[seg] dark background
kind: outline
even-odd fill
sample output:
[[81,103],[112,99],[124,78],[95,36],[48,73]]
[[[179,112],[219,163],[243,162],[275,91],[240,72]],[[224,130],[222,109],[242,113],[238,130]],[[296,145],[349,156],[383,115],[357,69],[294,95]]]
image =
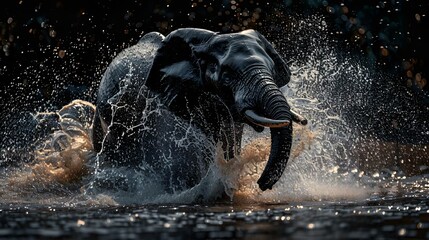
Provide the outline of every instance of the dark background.
[[[94,102],[97,86],[106,67],[113,57],[123,49],[137,42],[144,33],[156,31],[166,34],[180,27],[199,27],[221,32],[234,32],[249,28],[257,29],[271,40],[281,35],[284,29],[280,27],[291,16],[322,16],[327,20],[330,35],[337,40],[337,47],[360,58],[383,75],[389,76],[375,80],[373,93],[368,95],[383,105],[374,117],[378,119],[378,125],[362,128],[370,135],[374,130],[387,138],[401,131],[402,141],[429,143],[429,120],[428,47],[428,0],[390,1],[358,0],[295,0],[273,1],[241,0],[199,0],[181,1],[175,0],[143,1],[81,0],[71,1],[59,0],[47,1],[11,0],[0,3],[0,45],[1,121],[5,122],[14,111],[57,109],[75,98],[79,98]],[[367,109],[359,109],[361,118],[365,118]],[[293,52],[293,46],[289,46],[289,52]]]

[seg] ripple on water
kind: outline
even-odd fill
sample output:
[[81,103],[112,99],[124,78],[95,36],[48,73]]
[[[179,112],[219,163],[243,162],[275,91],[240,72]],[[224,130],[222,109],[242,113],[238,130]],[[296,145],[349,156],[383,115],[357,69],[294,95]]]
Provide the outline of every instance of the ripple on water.
[[376,200],[360,202],[305,202],[276,205],[234,205],[229,203],[208,205],[157,205],[135,206],[101,207],[48,207],[43,206],[15,207],[0,206],[0,237],[15,237],[38,236],[42,238],[58,238],[70,236],[79,237],[97,236],[112,239],[127,236],[132,239],[151,237],[157,238],[164,237],[186,238],[192,236],[198,236],[202,238],[232,238],[257,236],[264,237],[272,236],[285,237],[312,237],[320,239],[345,238],[394,238],[398,237],[425,238],[429,233],[429,205],[426,199],[413,197],[391,200]]

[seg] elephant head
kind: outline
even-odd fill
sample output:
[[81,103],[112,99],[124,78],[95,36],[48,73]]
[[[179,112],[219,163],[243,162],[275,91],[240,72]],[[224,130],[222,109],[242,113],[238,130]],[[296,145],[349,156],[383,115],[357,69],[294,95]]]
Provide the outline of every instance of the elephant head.
[[306,120],[293,112],[279,88],[283,86],[289,82],[291,73],[287,65],[264,36],[253,30],[248,30],[237,33],[227,34],[221,34],[201,29],[186,28],[188,29],[179,29],[166,36],[156,54],[145,84],[151,89],[160,93],[165,103],[173,109],[184,101],[188,102],[195,92],[208,92],[219,97],[227,107],[236,122],[245,123],[251,126],[257,131],[262,131],[265,126],[271,129],[271,147],[269,159],[258,182],[261,190],[271,189],[281,176],[288,161],[292,143],[292,119],[305,124]]

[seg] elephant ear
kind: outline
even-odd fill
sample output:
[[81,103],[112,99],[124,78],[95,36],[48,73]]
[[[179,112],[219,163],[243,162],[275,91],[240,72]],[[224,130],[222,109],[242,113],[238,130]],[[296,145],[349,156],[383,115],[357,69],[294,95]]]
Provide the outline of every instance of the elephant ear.
[[278,87],[282,87],[287,84],[290,80],[291,73],[289,68],[287,64],[282,58],[272,45],[263,35],[256,31],[253,31],[254,35],[260,40],[261,45],[274,62],[275,66],[275,80]]
[[162,41],[161,46],[157,51],[150,70],[146,79],[146,85],[151,89],[164,94],[164,97],[167,103],[172,101],[185,88],[199,87],[202,83],[201,82],[200,71],[197,59],[194,52],[194,48],[197,46],[203,45],[216,33],[207,30],[194,28],[182,28],[172,32]]

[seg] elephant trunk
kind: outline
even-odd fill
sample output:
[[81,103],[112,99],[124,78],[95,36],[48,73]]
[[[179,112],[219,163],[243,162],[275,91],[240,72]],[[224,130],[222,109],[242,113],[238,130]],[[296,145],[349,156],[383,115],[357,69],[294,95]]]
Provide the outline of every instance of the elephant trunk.
[[292,142],[292,127],[291,125],[287,127],[277,128],[271,128],[271,145],[270,156],[265,168],[258,181],[259,188],[264,191],[267,189],[272,189],[272,186],[280,179],[287,164],[289,158]]
[[[268,119],[275,122],[283,122],[280,124],[267,124],[263,123],[258,125],[269,127],[271,131],[271,146],[269,159],[258,181],[257,182],[261,190],[271,189],[274,184],[279,180],[283,173],[288,161],[291,149],[292,141],[292,121],[291,111],[286,99],[280,90],[274,82],[272,76],[267,72],[261,71],[257,71],[257,75],[252,75],[248,78],[253,78],[253,81],[257,80],[257,86],[255,91],[246,95],[254,100],[251,105],[256,114],[260,114],[262,118]],[[255,125],[255,121],[254,121],[245,113],[244,115]]]

